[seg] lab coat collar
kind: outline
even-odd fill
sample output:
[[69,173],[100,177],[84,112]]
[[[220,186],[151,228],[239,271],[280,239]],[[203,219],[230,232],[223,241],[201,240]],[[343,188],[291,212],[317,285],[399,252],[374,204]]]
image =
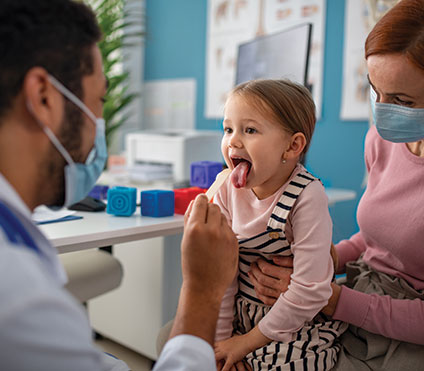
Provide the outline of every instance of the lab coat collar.
[[31,212],[16,191],[0,172],[0,200],[11,207],[16,211],[18,217],[32,237],[39,248],[43,256],[42,260],[55,279],[57,280],[58,284],[63,286],[67,281],[67,276],[62,265],[59,260],[57,254],[57,250],[54,248],[41,231],[34,223],[31,218]]
[[30,210],[16,191],[6,179],[0,171],[0,200],[4,200],[18,210],[22,214],[30,219],[31,217],[31,212]]

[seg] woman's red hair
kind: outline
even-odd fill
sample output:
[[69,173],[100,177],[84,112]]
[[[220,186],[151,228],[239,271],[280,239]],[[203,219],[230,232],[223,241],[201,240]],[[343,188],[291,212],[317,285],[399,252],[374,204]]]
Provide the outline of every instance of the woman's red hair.
[[424,0],[402,0],[384,15],[377,23],[368,36],[365,45],[365,58],[377,54],[392,54],[399,53],[405,55],[411,63],[424,71]]

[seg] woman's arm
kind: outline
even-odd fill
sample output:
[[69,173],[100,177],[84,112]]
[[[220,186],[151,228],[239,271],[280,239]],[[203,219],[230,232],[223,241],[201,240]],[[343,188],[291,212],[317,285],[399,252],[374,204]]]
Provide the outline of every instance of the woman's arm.
[[[268,305],[273,305],[281,294],[287,290],[291,280],[291,276],[293,272],[293,258],[277,256],[273,258],[273,264],[269,264],[265,260],[261,259],[252,264],[249,275],[259,299]],[[366,246],[361,233],[357,233],[348,240],[344,240],[340,242],[335,246],[331,243],[331,249],[330,251],[336,273],[344,273],[346,261],[356,261],[365,250]],[[336,303],[334,295],[329,300],[329,305],[332,301],[334,306],[332,310],[333,313]]]
[[356,261],[365,250],[366,248],[366,244],[360,231],[352,236],[349,240],[343,240],[338,243],[335,247],[337,255],[337,266],[336,273],[340,274],[345,272],[345,266],[347,262],[352,261]]
[[[328,304],[321,310],[336,319],[355,325],[373,333],[379,334],[394,339],[424,345],[424,301],[418,299],[412,300],[394,299],[386,295],[366,294],[332,283],[333,292]],[[274,259],[274,263],[281,266],[272,265],[262,259],[252,266],[251,279],[259,298],[270,304],[276,301],[277,294],[286,291],[290,281],[291,263],[290,258],[279,258]]]
[[356,291],[343,286],[339,287],[334,284],[334,291],[332,299],[333,303],[329,306],[324,308],[324,313],[331,315],[336,319],[344,321],[373,333],[379,334],[389,338],[419,344],[424,345],[424,301],[419,299],[412,300],[402,299],[394,299],[387,295],[368,294]]

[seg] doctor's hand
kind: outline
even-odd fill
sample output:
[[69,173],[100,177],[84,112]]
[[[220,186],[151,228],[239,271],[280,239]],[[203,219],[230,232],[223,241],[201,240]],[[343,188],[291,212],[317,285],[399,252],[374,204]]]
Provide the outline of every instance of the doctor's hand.
[[181,289],[180,298],[174,323],[170,338],[182,334],[187,334],[199,337],[213,345],[217,320],[222,298],[225,291],[235,277],[238,267],[238,242],[225,217],[217,205],[209,203],[205,195],[199,195],[189,207],[186,213],[183,239],[181,246],[181,252],[183,283]]
[[225,217],[221,212],[218,206],[208,202],[206,196],[200,195],[190,205],[185,215],[185,221],[184,234],[182,244],[182,261],[183,281],[189,286],[203,291],[208,290],[211,294],[222,296],[224,292],[234,278],[236,274],[238,266],[238,243],[235,235],[229,226]]

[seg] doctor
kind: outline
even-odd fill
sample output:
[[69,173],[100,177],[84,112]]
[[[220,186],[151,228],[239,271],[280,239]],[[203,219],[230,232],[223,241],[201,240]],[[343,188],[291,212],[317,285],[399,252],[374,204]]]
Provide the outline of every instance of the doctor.
[[[11,370],[129,370],[125,363],[104,354],[92,344],[90,327],[83,309],[63,288],[66,277],[55,250],[31,221],[31,212],[37,205],[67,206],[83,198],[91,188],[102,171],[107,156],[102,115],[103,98],[107,88],[99,49],[96,45],[101,36],[94,14],[81,3],[69,0],[0,0],[0,300],[0,369]],[[185,231],[182,243],[183,284],[174,328],[155,370],[215,370],[215,362],[212,347],[216,320],[222,296],[237,269],[237,241],[218,208],[201,196],[195,200],[185,221]]]

